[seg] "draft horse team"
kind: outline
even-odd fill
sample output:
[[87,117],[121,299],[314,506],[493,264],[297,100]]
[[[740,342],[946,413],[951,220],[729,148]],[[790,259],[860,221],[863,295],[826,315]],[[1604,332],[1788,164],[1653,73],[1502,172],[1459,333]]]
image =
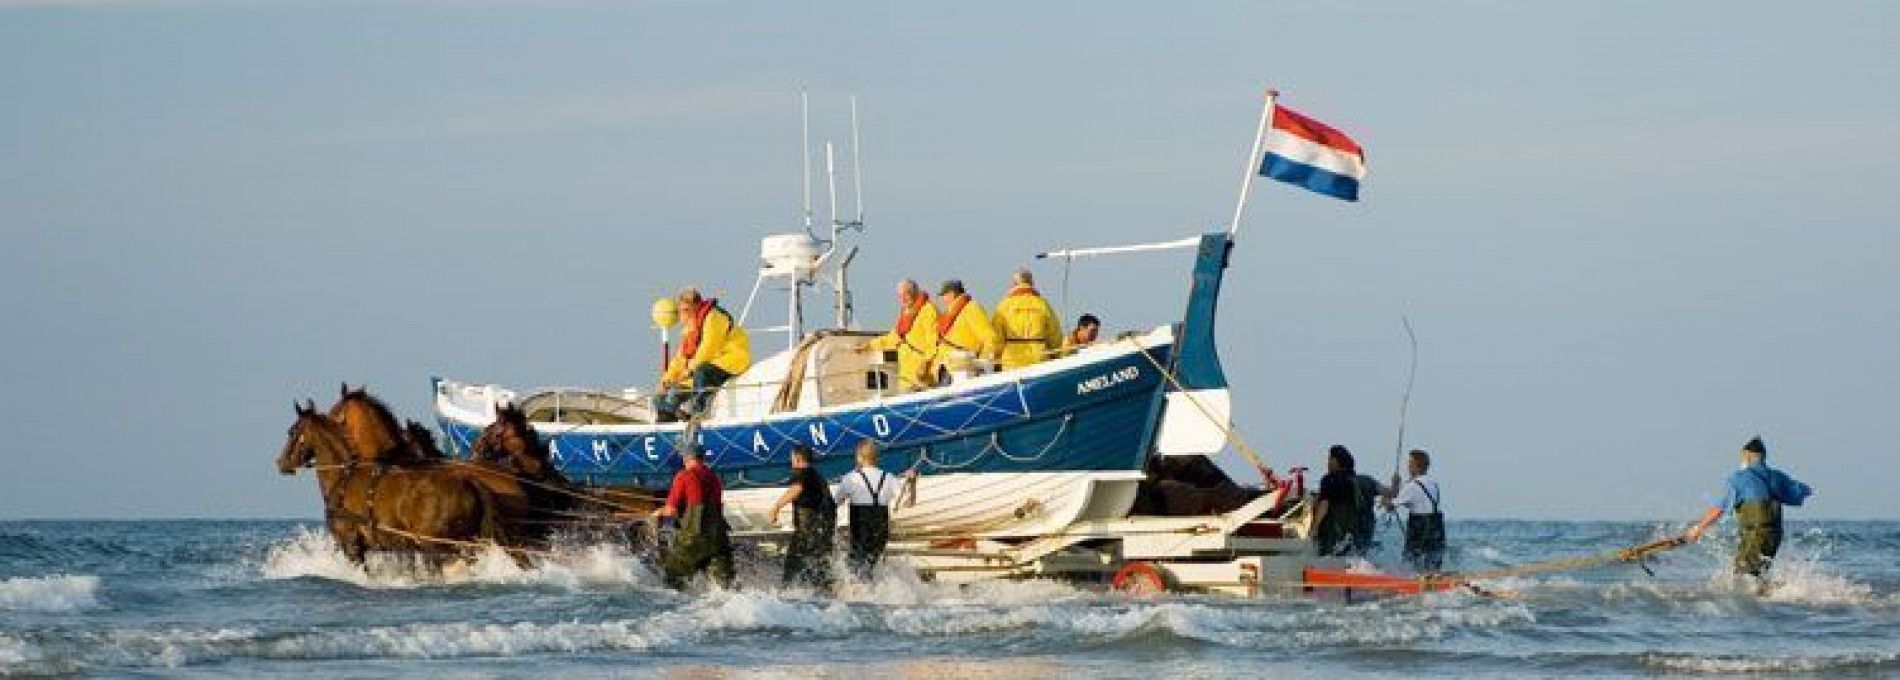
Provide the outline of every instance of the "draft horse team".
[[339,401],[327,412],[319,411],[314,403],[295,404],[296,417],[276,466],[287,476],[306,466],[315,469],[327,528],[346,558],[361,565],[370,551],[418,554],[439,565],[446,558],[464,556],[492,545],[502,547],[519,561],[547,543],[554,530],[614,512],[645,512],[656,505],[652,499],[637,495],[584,492],[559,473],[521,410],[511,406],[497,407],[496,418],[474,443],[472,460],[456,460],[443,455],[427,427],[413,421],[401,425],[383,403],[360,388],[343,387]]

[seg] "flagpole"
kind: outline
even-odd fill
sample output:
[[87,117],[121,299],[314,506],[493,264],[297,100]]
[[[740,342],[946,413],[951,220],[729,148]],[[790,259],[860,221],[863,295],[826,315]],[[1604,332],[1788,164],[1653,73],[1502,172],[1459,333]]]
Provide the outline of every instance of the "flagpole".
[[1243,179],[1229,231],[1230,238],[1236,236],[1249,194],[1253,178],[1259,171],[1260,156],[1264,140],[1264,136],[1270,125],[1278,94],[1277,90],[1269,88],[1266,92],[1265,100],[1250,153],[1243,169]]

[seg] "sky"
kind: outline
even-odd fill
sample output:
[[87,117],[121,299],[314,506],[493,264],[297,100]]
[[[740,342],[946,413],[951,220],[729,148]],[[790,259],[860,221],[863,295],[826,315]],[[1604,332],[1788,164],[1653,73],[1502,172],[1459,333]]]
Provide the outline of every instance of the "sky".
[[[367,384],[411,418],[425,416],[431,375],[522,386],[651,384],[657,349],[646,306],[685,282],[737,299],[751,287],[759,237],[796,228],[799,202],[796,88],[810,87],[815,139],[844,141],[847,96],[861,96],[867,232],[854,271],[866,324],[888,324],[890,281],[959,277],[992,302],[1015,267],[1032,264],[1047,283],[1063,272],[1029,256],[1052,247],[1163,241],[1221,228],[1229,220],[1264,86],[1280,88],[1284,103],[1349,132],[1368,150],[1362,202],[1344,203],[1270,182],[1257,183],[1227,281],[1219,332],[1241,434],[1275,466],[1320,465],[1327,445],[1346,443],[1376,475],[1389,473],[1408,354],[1401,317],[1415,325],[1421,350],[1404,445],[1430,448],[1454,518],[1691,519],[1712,499],[1744,440],[1762,434],[1778,463],[1818,490],[1795,518],[1900,518],[1889,491],[1894,475],[1900,238],[1900,104],[1895,3],[1647,2],[766,3],[675,1],[0,0],[0,518],[315,517],[321,505],[309,477],[280,477],[272,466],[297,399],[333,400],[339,381]],[[1188,256],[1173,253],[1076,264],[1060,314],[1094,311],[1115,331],[1170,322],[1185,299]]]

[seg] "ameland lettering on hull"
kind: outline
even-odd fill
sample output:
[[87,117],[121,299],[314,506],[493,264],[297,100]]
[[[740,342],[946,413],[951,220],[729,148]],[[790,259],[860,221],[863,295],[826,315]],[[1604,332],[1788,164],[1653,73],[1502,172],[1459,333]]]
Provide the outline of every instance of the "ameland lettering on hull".
[[1100,375],[1076,384],[1076,395],[1085,395],[1095,391],[1108,388],[1118,384],[1139,378],[1141,373],[1139,366],[1129,366],[1111,373]]

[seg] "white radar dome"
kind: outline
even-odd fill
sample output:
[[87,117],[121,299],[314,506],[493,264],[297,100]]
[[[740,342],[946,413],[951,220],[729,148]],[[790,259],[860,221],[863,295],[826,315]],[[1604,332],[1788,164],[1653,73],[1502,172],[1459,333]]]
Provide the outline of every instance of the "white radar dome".
[[781,275],[791,273],[806,275],[815,270],[821,253],[818,243],[811,235],[804,233],[792,233],[767,236],[761,240],[760,255],[762,262],[762,273]]

